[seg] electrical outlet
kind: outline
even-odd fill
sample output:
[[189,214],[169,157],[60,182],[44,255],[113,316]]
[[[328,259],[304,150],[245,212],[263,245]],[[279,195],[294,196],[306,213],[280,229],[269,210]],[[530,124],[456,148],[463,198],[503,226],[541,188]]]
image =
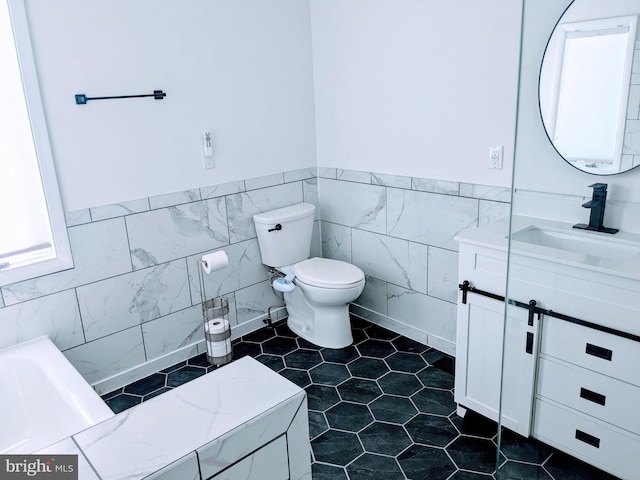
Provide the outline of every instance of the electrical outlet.
[[503,169],[503,152],[504,148],[501,144],[497,146],[490,146],[489,157],[489,169]]

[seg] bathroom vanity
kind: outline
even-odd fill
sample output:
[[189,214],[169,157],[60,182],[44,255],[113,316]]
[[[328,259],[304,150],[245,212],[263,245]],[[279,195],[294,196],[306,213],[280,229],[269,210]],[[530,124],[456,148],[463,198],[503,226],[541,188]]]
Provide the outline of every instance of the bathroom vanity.
[[[640,399],[640,236],[619,231],[615,236],[572,229],[571,224],[524,217],[513,217],[508,290],[506,284],[508,236],[508,222],[497,222],[460,235],[459,277],[461,286],[458,316],[455,398],[461,415],[467,407],[496,421],[501,414],[502,425],[524,436],[530,436],[624,479],[637,479],[640,471],[640,418],[636,413]],[[502,375],[502,410],[499,404]]]

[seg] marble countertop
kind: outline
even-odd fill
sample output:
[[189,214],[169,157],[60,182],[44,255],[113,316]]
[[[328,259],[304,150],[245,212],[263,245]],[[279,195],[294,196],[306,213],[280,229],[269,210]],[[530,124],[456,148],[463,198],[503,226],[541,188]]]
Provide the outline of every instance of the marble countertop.
[[[144,478],[183,458],[240,428],[255,423],[256,419],[271,410],[290,404],[297,408],[305,397],[304,390],[250,357],[244,357],[119,414],[71,437],[77,448],[76,452],[68,439],[48,447],[39,453],[78,453],[80,458],[81,479],[97,478],[85,461],[86,458],[101,479],[125,479]],[[256,436],[255,429],[250,429],[252,438]],[[282,421],[291,422],[290,418],[283,417]]]
[[[573,224],[569,223],[524,216],[513,216],[510,226],[509,219],[505,219],[490,223],[473,230],[462,231],[456,238],[458,241],[505,251],[520,255],[552,261],[558,263],[591,270],[636,280],[640,280],[640,234],[621,231],[613,234],[573,229]],[[607,246],[603,248],[603,255],[586,254],[575,251],[553,248],[515,240],[509,240],[509,232],[516,233],[531,226],[563,233],[563,234],[590,239],[600,242],[609,242],[637,246],[639,253],[621,257],[608,257],[606,250]]]

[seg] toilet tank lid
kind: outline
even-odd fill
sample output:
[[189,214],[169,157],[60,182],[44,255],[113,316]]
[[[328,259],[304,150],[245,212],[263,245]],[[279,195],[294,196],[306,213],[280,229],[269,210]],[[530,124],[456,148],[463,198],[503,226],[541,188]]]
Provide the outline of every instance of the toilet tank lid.
[[293,205],[253,215],[254,222],[261,224],[270,224],[287,221],[291,221],[306,217],[314,214],[315,210],[315,206],[313,204],[303,203]]

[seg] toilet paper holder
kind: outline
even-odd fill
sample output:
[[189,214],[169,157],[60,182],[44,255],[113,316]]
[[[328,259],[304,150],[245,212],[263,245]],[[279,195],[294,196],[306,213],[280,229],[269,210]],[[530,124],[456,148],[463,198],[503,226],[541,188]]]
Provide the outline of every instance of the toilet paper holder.
[[209,364],[217,366],[221,366],[230,362],[233,358],[233,352],[231,342],[231,327],[228,319],[229,313],[229,303],[227,297],[216,297],[202,302],[202,309],[204,332],[207,351],[206,357]]

